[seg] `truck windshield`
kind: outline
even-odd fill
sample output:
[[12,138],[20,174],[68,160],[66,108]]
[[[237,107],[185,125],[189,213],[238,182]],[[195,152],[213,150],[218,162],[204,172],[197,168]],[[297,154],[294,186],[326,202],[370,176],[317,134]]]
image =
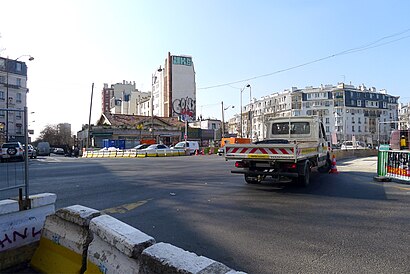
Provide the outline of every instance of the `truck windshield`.
[[272,134],[275,135],[280,135],[297,134],[310,134],[310,126],[309,122],[291,122],[290,125],[290,133],[289,130],[289,123],[287,122],[283,122],[279,123],[273,123],[272,126]]

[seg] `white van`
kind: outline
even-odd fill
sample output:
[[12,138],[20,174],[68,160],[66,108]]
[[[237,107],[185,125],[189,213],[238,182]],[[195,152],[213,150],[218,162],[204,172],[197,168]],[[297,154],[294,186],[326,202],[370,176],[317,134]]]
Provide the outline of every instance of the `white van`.
[[172,148],[179,149],[184,149],[190,152],[188,153],[191,155],[192,155],[196,153],[197,150],[199,153],[199,143],[196,141],[183,141],[178,143]]
[[41,142],[39,143],[38,143],[37,147],[38,151],[38,155],[41,156],[50,156],[50,144],[47,142]]

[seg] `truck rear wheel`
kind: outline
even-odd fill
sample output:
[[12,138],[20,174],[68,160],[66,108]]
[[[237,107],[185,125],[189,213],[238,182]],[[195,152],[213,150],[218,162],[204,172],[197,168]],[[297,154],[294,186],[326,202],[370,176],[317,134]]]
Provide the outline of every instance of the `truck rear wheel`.
[[247,174],[244,175],[244,176],[246,183],[251,184],[260,184],[263,179],[262,175],[252,176],[251,176]]
[[304,166],[304,174],[299,176],[298,179],[299,181],[299,185],[304,186],[302,187],[307,187],[310,183],[310,165],[307,161]]
[[327,173],[329,172],[331,168],[331,164],[330,155],[328,154],[327,156],[325,165],[322,166],[318,168],[318,171],[321,173]]

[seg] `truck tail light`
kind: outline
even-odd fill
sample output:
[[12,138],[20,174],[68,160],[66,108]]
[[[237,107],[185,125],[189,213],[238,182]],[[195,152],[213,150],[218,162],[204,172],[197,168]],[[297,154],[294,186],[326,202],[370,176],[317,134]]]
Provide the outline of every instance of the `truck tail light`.
[[288,169],[296,169],[297,167],[296,163],[293,163],[289,164],[285,164],[285,166],[284,167]]
[[240,168],[244,168],[249,166],[248,163],[247,163],[243,161],[238,161],[236,162],[235,163],[235,167]]

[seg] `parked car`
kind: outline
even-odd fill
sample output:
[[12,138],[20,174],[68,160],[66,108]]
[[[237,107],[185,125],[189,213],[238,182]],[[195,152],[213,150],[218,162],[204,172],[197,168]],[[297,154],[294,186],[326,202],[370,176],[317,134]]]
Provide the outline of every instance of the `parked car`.
[[136,146],[135,145],[134,149],[139,150],[144,149],[150,146],[149,144],[140,144]]
[[[30,144],[28,144],[28,149],[27,147],[28,153],[28,157],[32,159],[35,158],[37,158],[37,150]],[[25,149],[25,147],[23,144],[23,149]]]
[[24,150],[22,144],[19,142],[8,142],[10,143],[6,143],[2,144],[1,149],[1,162],[7,161],[10,160],[17,160],[24,161]]
[[62,148],[54,148],[53,153],[56,154],[60,155],[64,155],[64,149]]
[[358,149],[365,149],[367,148],[365,144],[362,142],[358,141],[357,140],[355,145],[353,141],[344,141],[341,146],[341,150],[345,150]]
[[161,144],[153,144],[151,145],[150,145],[146,148],[139,150],[143,153],[148,156],[152,155],[153,156],[157,156],[161,154],[170,153],[171,151],[171,150],[168,146]]
[[174,146],[170,148],[173,149],[171,148],[180,149],[184,149],[189,152],[190,155],[192,155],[196,153],[196,151],[199,151],[199,143],[196,141],[183,141],[178,143]]

